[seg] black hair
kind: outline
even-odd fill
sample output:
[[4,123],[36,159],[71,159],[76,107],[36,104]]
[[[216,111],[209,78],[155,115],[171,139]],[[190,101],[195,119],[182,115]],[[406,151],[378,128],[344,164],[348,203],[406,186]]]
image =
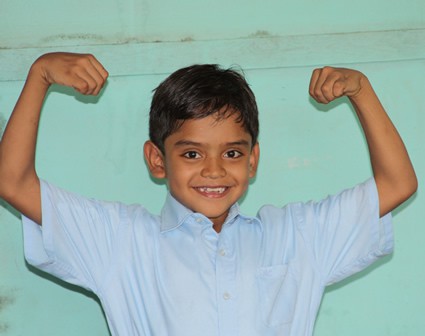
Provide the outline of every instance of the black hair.
[[150,112],[149,129],[149,138],[164,154],[164,142],[166,138],[179,129],[185,120],[203,118],[218,113],[217,118],[221,119],[226,118],[233,114],[238,113],[237,119],[251,136],[253,146],[257,141],[259,131],[258,110],[254,95],[242,74],[232,69],[221,69],[218,65],[213,64],[195,65],[180,69],[173,73],[160,84],[154,91]]

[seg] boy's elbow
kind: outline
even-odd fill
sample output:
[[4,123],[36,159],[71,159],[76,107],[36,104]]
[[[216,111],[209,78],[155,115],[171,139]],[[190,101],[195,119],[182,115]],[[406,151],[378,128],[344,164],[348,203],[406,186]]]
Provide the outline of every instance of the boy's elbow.
[[5,183],[5,180],[0,175],[0,199],[2,199],[22,214],[31,219],[36,223],[41,224],[41,198],[40,181],[36,175],[31,175],[31,177],[23,181],[10,183],[10,182]]
[[15,202],[25,195],[28,191],[39,185],[39,181],[38,177],[35,173],[29,173],[23,176],[10,173],[11,172],[5,172],[0,169],[0,198],[4,200],[13,206]]
[[412,170],[412,173],[403,180],[399,182],[396,186],[395,190],[400,200],[400,204],[406,201],[417,191],[418,185],[418,181],[415,173]]
[[0,175],[0,198],[7,202],[11,204],[16,197],[17,194],[19,194],[19,190],[18,189],[17,184],[16,184],[12,182],[8,179]]
[[407,184],[406,189],[406,195],[405,193],[406,200],[410,198],[413,194],[415,194],[418,188],[418,180],[415,174],[414,175],[409,181]]
[[5,173],[2,170],[0,166],[0,198],[4,200],[7,200],[13,193],[13,189],[12,184]]
[[377,183],[378,191],[380,202],[380,215],[382,216],[390,212],[405,202],[414,195],[418,188],[418,181],[415,174],[413,174],[407,178],[402,180],[398,180],[397,183],[383,183],[384,181],[377,179]]
[[400,185],[398,187],[395,194],[396,194],[398,198],[397,202],[397,206],[403,203],[412,197],[416,192],[418,188],[418,181],[416,175],[414,175],[405,181]]

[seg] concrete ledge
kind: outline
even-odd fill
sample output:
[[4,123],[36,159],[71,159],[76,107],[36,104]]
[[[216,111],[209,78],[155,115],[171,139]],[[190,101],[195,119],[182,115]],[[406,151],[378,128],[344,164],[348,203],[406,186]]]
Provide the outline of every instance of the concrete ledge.
[[0,49],[0,81],[19,81],[25,79],[28,69],[34,60],[43,53],[60,50],[95,54],[108,70],[111,76],[125,76],[169,73],[180,67],[195,63],[217,63],[227,66],[238,64],[245,70],[290,67],[320,66],[324,65],[399,61],[425,59],[425,29],[416,30],[371,32],[275,37],[261,37],[245,39],[229,40],[141,43],[97,45],[83,45],[42,48],[10,49]]

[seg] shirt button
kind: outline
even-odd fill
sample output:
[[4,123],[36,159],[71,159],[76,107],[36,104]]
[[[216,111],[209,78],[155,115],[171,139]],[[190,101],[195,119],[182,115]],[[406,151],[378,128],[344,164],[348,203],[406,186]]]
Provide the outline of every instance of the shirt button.
[[226,291],[223,295],[223,299],[225,300],[229,300],[231,297],[231,295],[227,292]]
[[225,256],[226,255],[226,251],[224,249],[220,249],[219,252],[220,256]]
[[201,218],[197,218],[196,221],[197,223],[201,223],[202,221],[202,219]]

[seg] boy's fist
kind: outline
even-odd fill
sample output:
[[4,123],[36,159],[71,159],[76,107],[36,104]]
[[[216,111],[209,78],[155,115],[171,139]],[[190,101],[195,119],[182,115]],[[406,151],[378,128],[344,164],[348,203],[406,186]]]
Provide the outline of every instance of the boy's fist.
[[80,54],[56,52],[58,53],[49,53],[41,56],[33,65],[31,69],[31,73],[37,73],[44,84],[48,86],[52,84],[57,84],[72,87],[77,91],[86,95],[97,95],[103,86],[108,76],[108,72],[104,68],[100,62],[92,55],[88,54]]
[[362,82],[366,78],[361,72],[354,70],[343,68],[324,67],[320,69],[315,69],[312,74],[309,89],[310,94],[317,102],[326,104],[341,96],[345,96],[353,98],[359,94],[362,88]]

